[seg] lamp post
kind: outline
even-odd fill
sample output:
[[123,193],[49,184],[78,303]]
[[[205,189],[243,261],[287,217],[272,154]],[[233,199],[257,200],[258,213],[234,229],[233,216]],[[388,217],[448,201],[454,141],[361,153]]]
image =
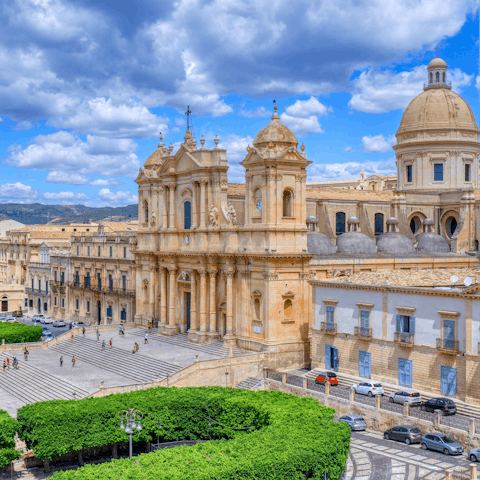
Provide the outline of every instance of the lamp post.
[[[132,436],[135,429],[139,431],[143,430],[142,429],[141,424],[141,419],[143,419],[143,415],[141,411],[133,409],[126,410],[121,410],[119,413],[120,421],[121,419],[120,429],[125,430],[125,433],[129,434],[129,458],[132,458]],[[125,419],[125,425],[124,422],[124,417]],[[135,422],[138,421],[138,423]]]

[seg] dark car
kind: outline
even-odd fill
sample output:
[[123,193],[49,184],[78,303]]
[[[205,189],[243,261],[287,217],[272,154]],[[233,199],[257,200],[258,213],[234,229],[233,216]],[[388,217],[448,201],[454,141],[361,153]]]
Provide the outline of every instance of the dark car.
[[454,415],[457,411],[455,403],[451,399],[442,397],[438,398],[431,399],[421,404],[421,409],[430,412],[434,412],[439,409],[443,415]]
[[326,381],[332,385],[338,385],[338,382],[336,374],[332,372],[321,372],[315,379],[315,383],[325,385]]
[[422,433],[418,428],[410,426],[398,426],[387,430],[384,433],[384,438],[387,440],[391,439],[405,442],[407,445],[413,443],[420,443],[422,439]]

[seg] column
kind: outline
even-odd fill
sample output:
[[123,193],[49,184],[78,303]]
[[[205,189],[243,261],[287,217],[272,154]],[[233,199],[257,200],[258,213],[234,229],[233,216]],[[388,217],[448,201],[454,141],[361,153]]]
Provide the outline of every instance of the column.
[[225,275],[227,279],[227,283],[226,302],[227,302],[226,309],[226,336],[233,336],[233,279],[235,271],[233,269],[225,270]]
[[169,326],[175,326],[175,300],[176,280],[175,276],[177,269],[176,265],[171,267],[168,267],[170,284],[169,300],[168,304],[169,312],[169,317],[168,322]]
[[158,207],[157,215],[157,230],[159,230],[164,227],[163,226],[163,213],[162,209],[163,199],[163,191],[164,189],[161,185],[157,190],[157,209]]
[[216,318],[216,276],[218,271],[215,267],[208,270],[210,282],[209,295],[209,317],[210,315],[209,324],[209,331],[212,333],[217,331]]
[[163,207],[162,216],[163,218],[162,227],[164,230],[167,229],[168,223],[168,200],[167,196],[168,194],[168,190],[166,186],[165,185],[162,189]]
[[167,322],[167,297],[166,299],[167,294],[166,281],[167,283],[166,274],[166,269],[160,266],[160,286],[161,304],[160,308],[161,324],[166,326]]
[[157,266],[151,266],[150,269],[150,289],[151,301],[153,304],[151,310],[152,315],[154,320],[156,319],[157,314],[156,310],[157,310],[158,288],[157,284],[156,277]]
[[205,192],[206,182],[205,180],[201,180],[200,185],[200,227],[206,227],[206,217]]
[[176,225],[175,224],[175,190],[176,186],[172,184],[170,184],[169,188],[170,196],[169,221],[169,230],[171,230],[175,229]]
[[200,332],[206,332],[207,330],[206,301],[207,292],[206,289],[206,281],[207,271],[204,269],[199,270],[200,280]]
[[191,289],[190,306],[190,320],[191,326],[190,331],[197,331],[198,327],[197,322],[197,311],[196,288],[196,274],[195,270],[192,270],[190,276]]
[[197,228],[199,224],[198,220],[197,197],[197,182],[193,182],[192,187],[192,229],[193,229]]

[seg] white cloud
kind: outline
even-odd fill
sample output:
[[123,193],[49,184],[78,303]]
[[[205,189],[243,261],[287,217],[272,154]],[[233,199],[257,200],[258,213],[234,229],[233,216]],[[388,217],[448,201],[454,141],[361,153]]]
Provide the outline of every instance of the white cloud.
[[38,190],[34,189],[30,186],[18,182],[14,183],[9,183],[0,185],[0,202],[5,203],[30,203],[36,200],[38,200],[39,196]]
[[269,116],[273,113],[272,112],[268,110],[263,106],[257,108],[252,110],[244,109],[240,110],[239,115],[243,117],[249,118],[262,117]]
[[307,100],[297,100],[294,104],[287,107],[285,111],[280,116],[282,123],[283,123],[292,130],[295,135],[300,136],[309,135],[315,133],[324,133],[318,120],[318,116],[325,115],[332,110],[331,107],[327,107],[319,102],[316,98],[311,97]]
[[109,205],[118,206],[123,206],[138,203],[138,196],[128,191],[120,191],[114,192],[107,188],[103,188],[98,192],[98,196],[102,203]]
[[356,153],[356,151],[351,147],[353,146],[347,145],[349,146],[345,146],[342,150],[342,152],[347,153]]
[[395,157],[384,161],[347,162],[343,163],[317,163],[316,161],[308,167],[308,176],[307,181],[318,181],[327,180],[357,178],[362,170],[363,168],[368,176],[374,174],[389,175],[396,174]]
[[116,180],[112,178],[107,178],[105,179],[97,179],[93,181],[88,182],[92,186],[119,186],[123,184],[124,182]]
[[317,116],[312,116],[305,118],[300,118],[291,116],[283,112],[280,116],[282,121],[286,126],[290,128],[295,135],[302,136],[311,134],[316,133],[323,133],[323,131],[318,120]]
[[322,116],[328,113],[333,111],[333,109],[324,105],[318,101],[315,97],[311,97],[307,100],[297,100],[294,104],[287,107],[285,111],[286,114],[291,116],[303,118],[309,118],[312,116]]
[[83,193],[76,193],[69,191],[65,191],[63,192],[47,192],[42,195],[46,201],[51,201],[58,202],[62,204],[70,204],[73,202],[77,203],[89,201],[89,197]]
[[[351,109],[368,113],[383,113],[394,110],[405,109],[412,99],[419,95],[423,90],[423,85],[427,80],[427,72],[425,64],[414,68],[413,70],[396,73],[390,70],[382,70],[370,69],[362,72],[359,77],[352,81],[354,92],[348,104]],[[447,75],[452,82],[452,89],[457,92],[471,83],[474,75],[468,75],[458,69],[454,69]]]
[[33,122],[25,120],[26,121],[21,121],[19,122],[15,125],[11,127],[12,129],[13,130],[18,131],[25,130],[29,130],[33,128],[34,126]]
[[392,146],[396,144],[396,139],[395,135],[391,135],[387,137],[380,135],[376,135],[374,136],[364,136],[362,139],[362,150],[365,152],[380,152],[384,153],[391,150]]
[[228,173],[228,179],[230,182],[245,183],[245,168],[239,164],[245,157],[248,154],[246,149],[248,145],[252,146],[253,138],[249,136],[243,137],[233,134],[221,139],[218,147],[227,150],[226,154],[227,154],[229,168]]
[[87,177],[81,174],[73,172],[55,171],[50,171],[46,178],[47,183],[67,184],[76,185],[85,185],[89,183],[89,181]]
[[62,172],[72,172],[82,175],[94,174],[108,176],[124,176],[132,178],[137,174],[140,164],[138,159],[134,152],[137,148],[137,144],[129,139],[113,139],[88,135],[85,142],[68,132],[61,131],[50,135],[41,135],[34,137],[31,144],[25,148],[18,145],[11,145],[8,150],[10,154],[5,163],[21,168]]

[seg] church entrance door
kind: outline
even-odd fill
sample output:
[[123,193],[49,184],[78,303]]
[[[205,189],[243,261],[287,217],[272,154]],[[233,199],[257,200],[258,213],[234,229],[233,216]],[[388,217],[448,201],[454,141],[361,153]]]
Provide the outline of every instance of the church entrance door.
[[98,315],[97,324],[100,325],[101,323],[101,303],[99,300],[97,304]]
[[191,317],[190,313],[191,305],[191,293],[189,292],[185,292],[185,305],[186,325],[186,329],[187,333],[190,330],[191,326]]

